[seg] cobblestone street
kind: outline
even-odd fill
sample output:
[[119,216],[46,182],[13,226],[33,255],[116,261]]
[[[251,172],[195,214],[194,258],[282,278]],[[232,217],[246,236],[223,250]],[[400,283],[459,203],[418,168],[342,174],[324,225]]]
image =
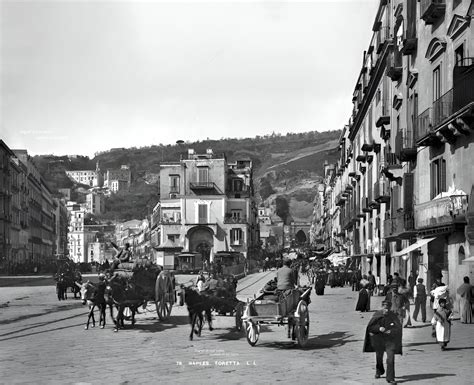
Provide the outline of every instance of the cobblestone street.
[[[327,288],[324,296],[312,295],[310,307],[310,334],[308,345],[302,350],[286,337],[286,330],[281,327],[263,328],[257,345],[252,348],[247,342],[244,334],[235,331],[233,317],[214,316],[215,331],[210,332],[206,325],[201,337],[189,342],[189,329],[186,307],[174,307],[171,318],[165,322],[159,322],[152,306],[139,315],[135,327],[113,333],[110,319],[105,329],[93,328],[84,331],[86,308],[73,298],[60,303],[54,297],[54,287],[42,286],[33,288],[0,288],[0,303],[5,304],[6,297],[10,297],[8,306],[2,307],[0,315],[0,342],[2,347],[0,355],[1,383],[62,384],[145,384],[156,383],[203,384],[211,382],[239,384],[250,383],[268,384],[277,382],[343,384],[370,384],[385,383],[384,379],[374,380],[375,358],[373,354],[362,354],[362,346],[365,327],[372,313],[355,313],[356,293],[347,288]],[[430,324],[414,323],[415,327],[403,330],[404,356],[396,356],[396,371],[398,383],[435,384],[470,384],[472,377],[472,357],[474,348],[473,325],[466,325],[453,321],[452,338],[447,351],[442,352],[432,338]],[[251,274],[239,282],[240,297],[251,297],[275,272]],[[379,308],[382,296],[372,299],[372,308]]]

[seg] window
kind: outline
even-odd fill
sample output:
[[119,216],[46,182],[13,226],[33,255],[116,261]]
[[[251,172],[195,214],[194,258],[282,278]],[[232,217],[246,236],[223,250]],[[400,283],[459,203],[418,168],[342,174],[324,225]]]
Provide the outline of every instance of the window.
[[198,167],[198,182],[208,183],[208,179],[209,169],[206,167]]
[[231,239],[231,244],[235,245],[239,245],[243,243],[242,242],[243,234],[242,229],[231,229],[230,235]]
[[198,223],[208,223],[208,208],[206,204],[202,204],[198,205]]
[[433,74],[433,101],[434,101],[438,100],[441,96],[441,70],[440,66],[439,66],[434,69]]
[[431,164],[431,199],[432,199],[442,192],[446,191],[446,161],[442,158],[434,160]]
[[170,189],[170,193],[179,193],[179,184],[180,179],[179,175],[170,175],[169,177]]
[[240,222],[241,216],[241,210],[232,210],[232,218],[233,220],[238,222],[239,220]]
[[168,240],[171,240],[169,241],[173,242],[179,241],[179,234],[168,234],[167,236]]
[[233,179],[232,182],[233,186],[232,184],[233,191],[237,192],[241,192],[243,189],[243,181],[240,179]]
[[461,66],[463,65],[464,55],[464,48],[462,43],[455,51],[455,65],[457,66]]

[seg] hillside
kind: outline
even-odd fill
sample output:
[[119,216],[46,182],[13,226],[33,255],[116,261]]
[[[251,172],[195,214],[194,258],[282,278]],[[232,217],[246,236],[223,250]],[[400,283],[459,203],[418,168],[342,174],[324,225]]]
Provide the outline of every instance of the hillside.
[[[312,212],[313,201],[317,191],[316,187],[322,176],[324,162],[334,163],[338,157],[337,147],[340,131],[315,132],[281,135],[268,135],[264,137],[237,139],[206,140],[197,142],[189,142],[179,145],[153,145],[148,147],[112,149],[106,152],[99,153],[92,159],[85,157],[58,157],[47,155],[34,157],[36,164],[52,189],[70,187],[74,184],[65,176],[64,170],[95,169],[97,161],[102,171],[126,164],[130,166],[132,173],[132,186],[129,192],[121,192],[106,200],[106,213],[103,219],[114,220],[126,220],[145,217],[159,200],[159,189],[157,177],[160,163],[164,161],[177,161],[186,154],[188,148],[192,148],[199,153],[211,147],[215,153],[225,153],[228,160],[251,159],[254,166],[254,178],[258,201],[271,208],[274,213],[278,212],[284,221],[310,221]],[[82,197],[75,188],[74,200],[82,201]],[[282,206],[277,210],[278,205]]]

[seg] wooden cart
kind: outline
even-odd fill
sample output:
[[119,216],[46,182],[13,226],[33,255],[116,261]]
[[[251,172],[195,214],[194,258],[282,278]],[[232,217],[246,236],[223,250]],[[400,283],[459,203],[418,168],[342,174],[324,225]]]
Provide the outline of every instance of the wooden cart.
[[304,287],[292,290],[286,295],[277,291],[273,292],[266,291],[254,299],[248,302],[243,312],[242,320],[248,342],[251,346],[255,346],[260,336],[260,325],[287,325],[288,337],[297,342],[300,347],[305,346],[307,342],[309,333],[309,316],[308,305],[310,301],[311,287]]

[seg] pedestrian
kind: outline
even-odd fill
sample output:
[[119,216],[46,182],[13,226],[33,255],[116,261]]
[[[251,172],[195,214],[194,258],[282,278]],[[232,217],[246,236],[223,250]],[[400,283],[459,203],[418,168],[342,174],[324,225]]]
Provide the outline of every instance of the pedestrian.
[[430,291],[430,307],[434,310],[435,310],[434,305],[435,298],[434,297],[431,293],[431,291],[435,290],[436,288],[441,286],[445,286],[445,285],[442,281],[442,275],[440,274],[432,285]]
[[367,285],[365,283],[361,288],[359,292],[358,299],[355,310],[357,311],[364,312],[370,311],[370,297],[367,289]]
[[[392,303],[393,312],[397,314],[399,318],[401,324],[403,325],[407,310],[407,306],[409,306],[409,301],[405,294],[399,293],[399,289],[398,285],[392,283],[391,297],[387,296]],[[405,327],[410,326],[408,323]]]
[[367,277],[367,278],[369,282],[368,289],[370,297],[371,296],[374,294],[374,291],[376,287],[376,279],[374,275],[373,275],[371,271],[369,271]]
[[403,299],[404,309],[404,318],[402,322],[403,322],[405,328],[413,326],[411,322],[410,303],[411,289],[407,286],[407,282],[405,279],[401,279],[401,283],[398,289],[398,293],[405,298]]
[[316,273],[315,285],[315,289],[316,295],[324,295],[326,278],[324,270],[321,269],[321,270]]
[[415,286],[417,281],[416,277],[418,274],[418,272],[414,273],[412,270],[408,278],[408,282],[410,290],[410,298],[414,298],[414,294],[413,296]]
[[415,284],[413,295],[414,295],[415,305],[413,316],[414,321],[417,321],[418,314],[421,309],[422,322],[425,323],[426,321],[426,298],[427,300],[426,288],[423,284],[423,279],[419,277],[417,286]]
[[441,345],[441,350],[445,350],[447,345],[450,340],[451,327],[452,311],[448,307],[447,301],[444,297],[439,300],[439,306],[434,313],[432,323],[435,327],[436,333],[436,341]]
[[[430,291],[430,294],[433,299],[433,310],[434,312],[438,309],[440,300],[446,300],[446,304],[449,308],[450,306],[449,302],[448,304],[449,295],[449,291],[446,285],[443,284]],[[431,322],[432,324],[432,337],[436,337],[436,331],[435,327],[436,323],[434,323],[434,315]]]
[[398,272],[394,272],[393,276],[393,280],[392,283],[397,283],[395,284],[400,285],[401,281],[401,278]]
[[396,384],[395,377],[395,354],[402,354],[402,326],[397,315],[391,309],[391,301],[384,300],[382,303],[382,310],[376,311],[367,326],[365,336],[363,352],[376,352],[376,369],[375,378],[380,378],[385,372],[383,361],[384,354],[386,354],[386,361],[387,371],[386,382]]
[[460,317],[461,323],[472,323],[472,306],[471,304],[474,297],[474,287],[470,283],[469,277],[465,276],[463,279],[464,283],[457,289],[457,294],[460,296],[459,301],[459,307]]

